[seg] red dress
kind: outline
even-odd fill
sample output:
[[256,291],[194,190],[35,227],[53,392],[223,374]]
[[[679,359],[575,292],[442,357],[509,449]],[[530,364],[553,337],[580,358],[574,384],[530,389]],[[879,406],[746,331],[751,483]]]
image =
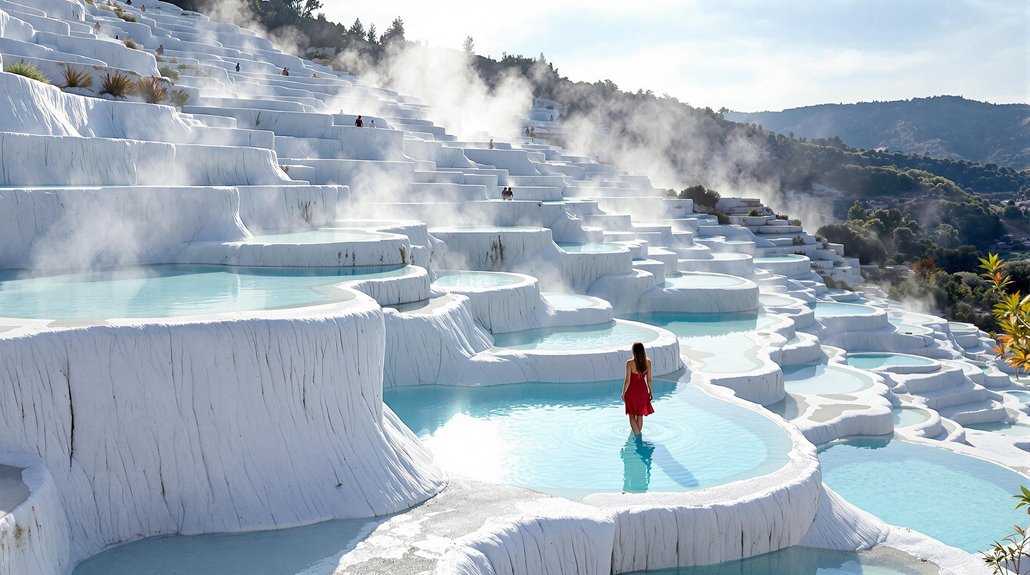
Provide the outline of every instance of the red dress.
[[635,373],[631,372],[629,385],[625,395],[625,404],[626,414],[644,416],[653,414],[654,410],[651,404],[644,373]]

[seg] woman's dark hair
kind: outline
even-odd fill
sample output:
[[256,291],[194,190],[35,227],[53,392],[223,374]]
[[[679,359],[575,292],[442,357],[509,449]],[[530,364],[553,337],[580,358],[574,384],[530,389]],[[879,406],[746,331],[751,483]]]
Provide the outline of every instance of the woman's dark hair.
[[633,357],[637,373],[642,373],[646,372],[647,364],[647,358],[644,346],[641,342],[635,342],[632,346]]

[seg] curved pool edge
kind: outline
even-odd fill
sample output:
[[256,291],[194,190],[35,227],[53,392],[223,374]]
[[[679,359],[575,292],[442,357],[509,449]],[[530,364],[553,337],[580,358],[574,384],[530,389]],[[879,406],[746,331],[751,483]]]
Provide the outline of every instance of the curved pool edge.
[[[579,382],[617,379],[624,376],[626,360],[631,357],[631,340],[617,347],[586,349],[510,349],[493,347],[473,356],[471,368],[467,375],[471,385],[493,385],[531,381],[554,382]],[[647,353],[652,362],[654,377],[659,378],[678,372],[683,366],[677,337],[669,331],[646,324],[624,320],[612,320],[632,324],[656,332],[656,338],[646,343]]]
[[17,541],[17,546],[0,545],[0,564],[10,569],[9,573],[69,573],[73,564],[71,556],[70,533],[71,529],[65,512],[64,505],[53,478],[43,460],[32,454],[0,451],[0,464],[22,468],[22,481],[29,490],[28,497],[0,519],[0,540]]
[[[560,551],[547,554],[548,559],[569,566],[595,565],[597,572],[619,572],[721,562],[778,550],[798,543],[809,529],[818,509],[822,487],[816,448],[788,423],[773,416],[755,404],[737,398],[727,389],[706,384],[696,385],[704,393],[761,415],[783,429],[792,440],[788,462],[781,468],[765,475],[687,493],[599,494],[587,496],[582,504],[558,498],[545,498],[530,509],[520,508],[521,515],[495,518],[487,522],[482,528],[456,541],[440,561],[435,572],[439,575],[478,573],[524,556],[544,557],[531,546],[540,544]],[[516,568],[515,573],[532,573],[533,564],[526,563],[526,571]]]

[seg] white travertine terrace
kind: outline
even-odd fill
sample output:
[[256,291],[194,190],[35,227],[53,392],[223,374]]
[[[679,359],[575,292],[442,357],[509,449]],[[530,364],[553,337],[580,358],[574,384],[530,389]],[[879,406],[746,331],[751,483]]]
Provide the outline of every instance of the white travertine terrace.
[[[138,21],[126,22],[102,5],[74,0],[0,0],[0,63],[33,63],[54,83],[67,65],[94,77],[94,88],[62,89],[0,72],[0,293],[15,277],[111,267],[202,264],[294,270],[386,266],[400,271],[379,278],[341,275],[326,298],[306,305],[159,317],[34,317],[0,306],[0,467],[21,470],[12,510],[0,512],[0,573],[62,574],[108,546],[151,536],[277,529],[325,520],[401,513],[453,487],[415,435],[382,401],[384,386],[589,381],[622,378],[630,340],[573,350],[497,346],[498,338],[524,332],[618,325],[631,313],[767,314],[774,321],[741,337],[738,358],[716,367],[669,330],[641,325],[656,372],[771,418],[792,438],[788,464],[772,473],[688,493],[592,494],[580,503],[551,497],[517,507],[521,515],[491,516],[428,553],[438,575],[485,573],[614,573],[730,560],[801,544],[838,550],[888,545],[942,565],[942,573],[974,573],[983,568],[975,557],[863,513],[823,486],[815,445],[852,435],[895,435],[981,457],[1026,473],[1028,439],[963,426],[1028,421],[1025,390],[992,355],[992,341],[975,327],[905,310],[874,287],[862,285],[858,262],[749,198],[721,198],[718,207],[730,224],[694,210],[691,201],[666,197],[645,178],[529,137],[510,142],[458,141],[419,100],[277,50],[254,32],[154,1],[145,12],[117,3]],[[103,75],[156,76],[160,65],[176,66],[189,101],[183,109],[97,95]],[[783,372],[802,365],[824,365],[868,377],[868,385],[846,393],[788,391]],[[922,368],[861,371],[846,367],[848,353],[888,351],[939,360]],[[561,133],[561,104],[538,99],[525,124],[541,134]],[[916,424],[893,428],[893,409],[925,414]],[[377,129],[354,127],[357,114],[376,121]],[[131,50],[114,36],[132,37],[143,49]],[[516,201],[499,200],[505,186],[514,186]],[[853,289],[829,290],[824,277]]]

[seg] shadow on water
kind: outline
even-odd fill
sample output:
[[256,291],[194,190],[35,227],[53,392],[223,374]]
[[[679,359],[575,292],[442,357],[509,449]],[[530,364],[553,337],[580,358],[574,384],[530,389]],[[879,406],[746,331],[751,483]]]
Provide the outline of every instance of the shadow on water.
[[687,488],[695,488],[699,486],[699,482],[685,466],[675,459],[665,446],[635,435],[631,433],[620,451],[620,456],[623,462],[624,478],[623,493],[642,493],[648,491],[652,475],[652,468],[655,464],[670,478],[678,484]]

